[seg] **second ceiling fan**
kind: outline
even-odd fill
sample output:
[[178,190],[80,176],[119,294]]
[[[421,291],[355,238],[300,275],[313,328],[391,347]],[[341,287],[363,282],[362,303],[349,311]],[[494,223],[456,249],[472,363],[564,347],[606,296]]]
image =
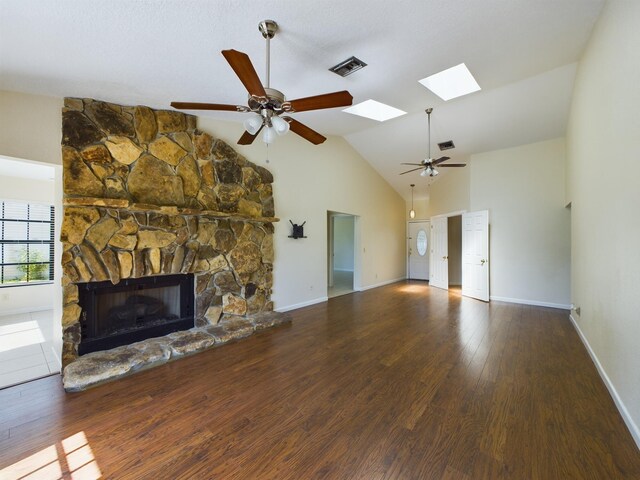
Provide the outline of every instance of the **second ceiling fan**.
[[417,167],[399,174],[402,175],[419,170],[423,171],[419,174],[422,176],[428,176],[432,177],[437,176],[439,172],[435,167],[465,167],[467,164],[444,164],[442,163],[450,159],[450,157],[444,156],[434,160],[431,156],[431,139],[430,116],[433,110],[431,107],[425,110],[428,116],[428,157],[419,163],[401,163],[401,165],[408,165],[417,166]]
[[270,145],[276,136],[285,134],[289,129],[314,144],[320,144],[327,139],[317,132],[287,115],[296,112],[324,109],[352,105],[353,96],[347,91],[342,91],[287,101],[283,93],[270,87],[270,41],[278,30],[278,24],[272,20],[265,20],[259,23],[259,30],[267,41],[266,60],[266,86],[263,85],[249,58],[245,53],[234,50],[222,50],[223,55],[247,90],[249,95],[247,106],[236,105],[184,102],[172,102],[171,106],[178,109],[195,110],[207,110],[252,112],[252,116],[244,122],[246,131],[239,140],[237,144],[246,145],[251,144],[259,133],[263,130],[263,141]]

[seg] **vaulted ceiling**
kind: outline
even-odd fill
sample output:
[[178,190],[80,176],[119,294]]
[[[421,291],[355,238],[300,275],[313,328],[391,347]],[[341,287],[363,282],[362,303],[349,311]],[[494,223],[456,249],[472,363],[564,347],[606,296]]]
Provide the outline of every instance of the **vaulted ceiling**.
[[[400,162],[419,162],[427,154],[425,107],[434,107],[432,143],[453,139],[457,148],[446,153],[455,160],[467,160],[470,154],[557,137],[564,134],[576,65],[605,0],[396,0],[326,0],[313,2],[208,0],[105,1],[89,0],[0,0],[0,89],[57,96],[91,97],[126,104],[142,104],[165,109],[173,100],[238,104],[246,103],[245,90],[219,51],[231,48],[248,53],[261,77],[264,73],[265,43],[256,26],[265,18],[275,19],[281,28],[271,46],[271,84],[291,99],[346,89],[354,95],[354,104],[371,98],[409,112],[404,116],[382,123],[343,113],[340,109],[298,113],[295,118],[324,134],[345,136],[346,140],[406,198],[410,196],[409,183],[426,184],[417,173],[400,176]],[[420,85],[417,80],[464,61],[483,89],[479,92],[445,102]],[[343,79],[327,69],[354,54],[369,66]],[[241,113],[204,112],[212,117],[238,121],[238,137],[242,132]]]

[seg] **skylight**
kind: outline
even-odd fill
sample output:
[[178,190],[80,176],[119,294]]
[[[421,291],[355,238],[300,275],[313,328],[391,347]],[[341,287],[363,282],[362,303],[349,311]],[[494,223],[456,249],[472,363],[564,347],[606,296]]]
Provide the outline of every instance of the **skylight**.
[[406,112],[382,103],[370,99],[343,110],[344,112],[364,117],[382,122],[394,118],[407,114]]
[[458,65],[445,70],[418,81],[423,85],[441,98],[446,101],[455,98],[477,91],[482,90],[464,63]]

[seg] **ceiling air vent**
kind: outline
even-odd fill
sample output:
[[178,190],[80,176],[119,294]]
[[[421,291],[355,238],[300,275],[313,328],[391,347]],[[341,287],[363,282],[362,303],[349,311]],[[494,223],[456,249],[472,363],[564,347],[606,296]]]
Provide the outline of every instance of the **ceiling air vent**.
[[343,77],[345,77],[368,65],[354,56],[353,56],[342,62],[328,69],[329,70]]
[[447,150],[455,148],[455,146],[452,140],[451,140],[439,143],[438,144],[438,145],[441,151]]

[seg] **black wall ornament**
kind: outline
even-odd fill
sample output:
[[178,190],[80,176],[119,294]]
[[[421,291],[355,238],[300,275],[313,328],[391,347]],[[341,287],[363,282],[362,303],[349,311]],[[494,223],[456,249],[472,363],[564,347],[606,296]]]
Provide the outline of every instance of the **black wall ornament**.
[[290,219],[290,222],[293,228],[292,229],[292,233],[288,238],[298,239],[299,238],[307,238],[304,234],[303,228],[306,223],[306,221],[299,225],[293,223]]

